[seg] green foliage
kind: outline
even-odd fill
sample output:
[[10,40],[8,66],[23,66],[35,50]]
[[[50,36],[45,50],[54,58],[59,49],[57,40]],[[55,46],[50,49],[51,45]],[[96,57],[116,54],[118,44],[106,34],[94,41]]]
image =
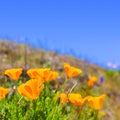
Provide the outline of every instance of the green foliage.
[[[6,96],[6,98],[0,102],[0,120],[68,120],[66,119],[73,120],[73,119],[80,120],[84,120],[88,119],[90,120],[94,120],[95,116],[95,111],[87,104],[83,107],[75,107],[75,106],[68,103],[62,104],[57,100],[55,98],[56,94],[55,90],[49,89],[51,88],[49,83],[46,83],[45,86],[44,90],[41,93],[41,94],[37,100],[33,100],[33,101],[23,97],[21,99],[21,97],[17,92],[11,96]],[[97,120],[97,118],[95,119]]]
[[116,71],[112,70],[106,70],[105,72],[108,77],[113,77],[116,73]]
[[49,85],[48,83],[45,88],[42,92],[38,99],[32,101],[26,98],[22,98],[21,100],[21,96],[18,93],[14,94],[11,97],[7,96],[6,99],[0,101],[0,120],[64,120],[66,118],[66,114],[62,114],[63,106],[59,104],[58,104],[57,100],[54,99],[55,93],[53,90],[50,90]]

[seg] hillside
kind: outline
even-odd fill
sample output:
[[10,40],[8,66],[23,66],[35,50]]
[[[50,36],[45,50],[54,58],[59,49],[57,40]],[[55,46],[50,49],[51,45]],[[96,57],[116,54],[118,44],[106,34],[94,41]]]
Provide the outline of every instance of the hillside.
[[13,67],[16,67],[17,66],[25,68],[25,66],[29,68],[34,67],[40,67],[46,64],[52,64],[50,65],[55,66],[60,69],[63,62],[67,62],[70,63],[70,64],[80,68],[85,72],[92,71],[97,73],[99,69],[101,72],[105,70],[101,67],[94,64],[88,62],[84,60],[78,59],[71,56],[65,56],[59,55],[53,51],[46,51],[42,49],[38,50],[38,49],[31,48],[30,46],[26,46],[22,44],[19,44],[4,40],[0,40],[0,57],[2,57],[2,59],[0,59],[1,65],[2,65],[0,69],[5,69],[7,66],[7,68],[15,66]]
[[[79,77],[79,82],[80,87],[82,86],[81,82],[86,82],[89,75],[94,75],[99,76],[97,77],[103,76],[105,81],[101,85],[100,81],[97,82],[95,88],[92,90],[97,90],[97,94],[105,93],[106,95],[106,99],[103,111],[103,119],[106,120],[119,120],[120,116],[119,114],[120,110],[120,87],[120,80],[119,75],[120,77],[120,72],[110,71],[103,68],[94,64],[87,62],[87,61],[75,58],[72,56],[67,56],[59,55],[53,51],[46,51],[42,49],[36,49],[29,46],[26,46],[22,44],[19,44],[8,41],[2,40],[0,40],[0,64],[1,62],[0,70],[0,74],[3,75],[3,71],[9,68],[17,67],[21,67],[25,69],[23,70],[26,70],[30,68],[36,68],[47,67],[51,67],[51,69],[59,71],[62,73],[63,71],[63,63],[66,62],[72,65],[81,69],[82,69],[83,73],[81,77]],[[59,78],[59,82],[63,82],[62,78]],[[68,87],[71,86],[72,83],[71,80]],[[0,78],[3,79],[5,79],[1,76]]]

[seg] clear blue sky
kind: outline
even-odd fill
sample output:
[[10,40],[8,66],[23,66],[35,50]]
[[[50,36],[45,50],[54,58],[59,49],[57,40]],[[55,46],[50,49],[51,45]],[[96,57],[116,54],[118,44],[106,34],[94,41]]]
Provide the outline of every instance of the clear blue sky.
[[27,36],[35,45],[38,39],[44,41],[44,43],[51,48],[57,48],[63,50],[67,50],[71,48],[78,54],[82,54],[83,56],[87,56],[95,61],[106,64],[109,61],[120,64],[120,0],[0,0],[0,36],[8,36],[17,39],[22,39]]

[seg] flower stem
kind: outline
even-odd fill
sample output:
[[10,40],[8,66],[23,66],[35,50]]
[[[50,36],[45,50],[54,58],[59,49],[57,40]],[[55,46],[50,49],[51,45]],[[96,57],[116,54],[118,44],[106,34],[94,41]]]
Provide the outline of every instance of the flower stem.
[[98,116],[98,112],[100,111],[96,110],[95,113],[95,115],[94,120],[97,120]]
[[77,84],[76,80],[74,83],[74,84],[70,90],[69,93],[71,93],[76,86]]

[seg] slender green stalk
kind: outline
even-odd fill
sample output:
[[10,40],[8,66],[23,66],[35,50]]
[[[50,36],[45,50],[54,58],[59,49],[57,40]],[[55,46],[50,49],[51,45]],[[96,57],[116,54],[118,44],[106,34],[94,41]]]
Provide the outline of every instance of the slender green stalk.
[[70,90],[69,93],[71,93],[76,86],[77,84],[76,80],[74,83],[74,84]]
[[64,83],[61,87],[61,91],[64,92],[64,89],[67,83],[68,79],[66,75],[65,74],[65,79]]
[[82,116],[81,112],[82,114],[83,106],[79,106],[77,107],[78,109],[77,108],[78,112],[79,110],[77,119],[80,120],[80,119],[83,120]]
[[98,112],[100,111],[96,110],[95,113],[94,120],[97,120],[98,118]]
[[33,100],[32,103],[33,101],[33,107],[34,113],[33,118],[36,119],[36,110],[37,104],[37,100]]

